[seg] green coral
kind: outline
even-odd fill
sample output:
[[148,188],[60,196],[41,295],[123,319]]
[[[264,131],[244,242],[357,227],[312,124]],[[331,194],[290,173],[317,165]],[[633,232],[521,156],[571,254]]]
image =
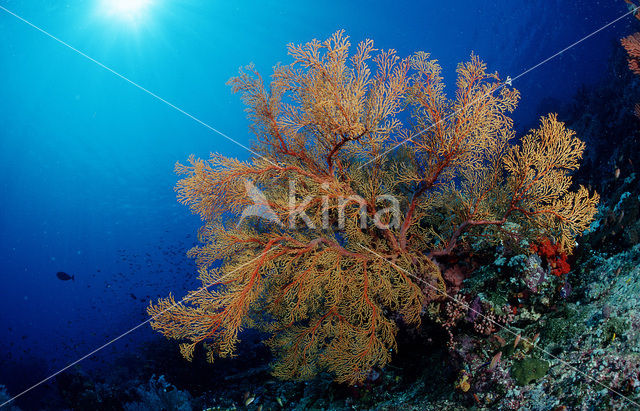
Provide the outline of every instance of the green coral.
[[526,385],[533,381],[545,376],[550,367],[547,361],[535,358],[527,358],[514,362],[514,363],[511,369],[511,375],[518,385]]

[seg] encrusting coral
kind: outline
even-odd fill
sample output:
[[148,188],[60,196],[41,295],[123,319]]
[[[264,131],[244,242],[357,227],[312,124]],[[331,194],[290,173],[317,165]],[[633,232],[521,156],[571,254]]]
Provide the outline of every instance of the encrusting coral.
[[372,368],[385,366],[392,359],[399,323],[418,326],[427,303],[446,299],[447,285],[437,261],[460,252],[480,237],[495,244],[514,238],[553,238],[563,252],[571,252],[577,236],[587,229],[595,213],[599,196],[582,187],[572,192],[570,172],[576,170],[585,145],[553,115],[542,118],[540,127],[526,135],[518,146],[509,144],[514,135],[508,113],[515,109],[520,93],[488,71],[476,55],[459,66],[455,99],[445,97],[440,66],[425,52],[400,59],[394,50],[376,51],[371,40],[362,41],[350,57],[348,37],[339,31],[323,43],[315,40],[302,45],[288,45],[293,64],[276,66],[269,87],[251,65],[229,82],[234,91],[242,94],[256,139],[253,158],[244,162],[214,153],[208,161],[191,157],[187,165],[177,164],[176,171],[185,176],[176,186],[180,202],[189,205],[204,221],[199,237],[202,244],[188,252],[197,260],[202,287],[178,302],[170,295],[147,308],[155,330],[181,342],[181,353],[190,360],[197,345],[203,343],[209,360],[234,354],[242,328],[257,328],[269,334],[267,342],[276,357],[273,373],[280,378],[308,379],[325,370],[333,374],[337,381],[353,384],[363,381]]

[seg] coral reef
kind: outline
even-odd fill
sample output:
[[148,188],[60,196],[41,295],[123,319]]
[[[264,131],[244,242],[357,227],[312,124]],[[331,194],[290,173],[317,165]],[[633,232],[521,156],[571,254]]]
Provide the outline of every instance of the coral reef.
[[[554,107],[560,118],[586,142],[585,165],[572,173],[575,180],[603,194],[597,214],[576,246],[552,229],[515,212],[501,226],[467,226],[450,247],[452,236],[473,211],[465,206],[475,194],[467,188],[473,180],[459,164],[448,167],[418,199],[408,228],[405,248],[395,249],[417,186],[416,169],[427,177],[433,169],[422,146],[440,141],[434,156],[449,149],[438,137],[455,137],[455,123],[473,131],[470,117],[457,119],[453,107],[463,107],[464,91],[453,100],[417,98],[420,88],[413,83],[438,67],[429,59],[422,71],[412,65],[422,60],[395,60],[378,83],[361,78],[369,86],[353,89],[354,59],[341,66],[329,57],[326,43],[296,47],[291,53],[307,50],[319,60],[276,68],[276,86],[262,86],[256,73],[233,80],[232,85],[245,94],[258,138],[253,151],[264,156],[244,163],[218,156],[177,168],[187,174],[178,187],[180,197],[203,216],[202,244],[190,252],[199,262],[204,287],[177,305],[154,305],[158,328],[171,339],[153,339],[142,351],[130,352],[98,373],[74,367],[57,376],[42,409],[148,409],[275,410],[279,409],[384,410],[495,409],[499,410],[640,409],[640,186],[637,143],[639,127],[632,109],[640,94],[640,78],[629,71],[626,50],[619,46],[612,56],[610,75],[601,84],[582,89],[568,107]],[[409,135],[414,139],[358,170],[375,155],[362,154],[364,140],[344,142],[331,156],[334,174],[329,174],[327,157],[343,136],[352,136],[369,117],[352,114],[358,100],[366,107],[388,98],[382,88],[401,64],[408,64],[406,94],[398,93],[399,111],[387,119],[388,135],[359,137],[376,144],[379,155]],[[336,371],[330,355],[335,344],[344,342],[342,362],[366,351],[354,334],[338,334],[342,320],[356,331],[385,322],[391,326],[389,353],[369,368],[362,362],[354,380]],[[481,213],[499,213],[512,191],[512,174],[504,166],[512,145],[505,140],[498,181],[477,210]],[[369,200],[375,194],[398,196],[401,214],[395,223],[389,199],[362,213],[355,199],[340,212],[340,196],[350,192]],[[474,67],[479,87],[498,93],[502,83],[473,56],[458,86],[467,91],[469,70]],[[431,129],[417,136],[429,113],[441,113],[443,134]],[[291,131],[281,132],[283,146],[274,130],[290,130],[292,118],[310,120],[300,131],[307,140],[296,140]],[[573,138],[555,117],[544,116],[542,130],[563,130],[565,139]],[[277,379],[269,374],[282,362],[299,365],[298,374],[276,372]],[[390,262],[359,259],[365,252],[361,243]],[[296,340],[283,338],[294,329],[307,352],[293,351]],[[374,74],[382,62],[373,49],[367,63]],[[295,74],[300,83],[283,87],[283,73]],[[369,300],[378,312],[377,323],[370,306],[363,302],[365,278]],[[375,225],[376,212],[387,206],[377,219],[390,225],[388,233]],[[233,341],[219,333],[230,327],[236,332]],[[325,134],[344,118],[340,134]],[[36,409],[20,399],[9,406]],[[500,129],[510,134],[510,123],[503,118]],[[176,348],[179,342],[189,358],[187,363]],[[214,354],[230,354],[210,366]],[[501,99],[481,101],[486,110]],[[288,220],[290,208],[295,209],[294,227]],[[343,77],[335,76],[335,67],[344,67]],[[535,165],[522,175],[536,176]],[[333,56],[337,59],[343,49],[336,45]],[[471,88],[471,99],[483,94]],[[414,309],[416,322],[407,321]],[[308,227],[305,216],[318,228]]]
[[139,386],[136,390],[139,400],[135,402],[126,403],[124,407],[124,411],[140,411],[152,409],[158,410],[177,411],[190,411],[193,409],[191,396],[188,392],[179,390],[173,385],[166,381],[165,377],[162,375],[157,378],[154,374],[146,385]]
[[[524,136],[517,146],[509,142],[515,136],[508,113],[514,109],[520,94],[489,72],[477,56],[458,66],[458,80],[454,100],[446,97],[438,63],[422,51],[402,60],[393,50],[377,51],[370,40],[360,43],[350,57],[348,38],[339,31],[328,40],[288,46],[294,63],[276,67],[269,87],[251,66],[230,81],[233,90],[242,94],[256,138],[254,158],[244,162],[214,154],[208,161],[191,157],[188,165],[177,164],[176,171],[185,176],[176,187],[179,199],[205,221],[199,235],[202,244],[189,252],[197,260],[202,287],[177,302],[172,295],[148,307],[154,329],[179,342],[184,358],[192,359],[197,346],[204,346],[208,360],[235,355],[241,329],[256,328],[268,334],[267,343],[276,357],[273,373],[280,378],[308,379],[327,371],[339,382],[362,385],[374,372],[388,364],[396,350],[398,329],[418,326],[424,317],[443,324],[450,332],[462,318],[445,300],[461,287],[463,279],[478,278],[478,256],[493,252],[494,247],[508,247],[530,253],[527,246],[540,238],[554,239],[540,247],[552,274],[566,274],[566,256],[575,247],[575,238],[590,226],[599,198],[581,186],[573,191],[571,173],[577,170],[585,145],[553,115],[542,117],[540,126]],[[482,298],[480,314],[475,320],[477,331],[485,336],[497,332],[496,324],[509,322],[516,311],[506,302]],[[472,290],[454,301],[472,300]]]

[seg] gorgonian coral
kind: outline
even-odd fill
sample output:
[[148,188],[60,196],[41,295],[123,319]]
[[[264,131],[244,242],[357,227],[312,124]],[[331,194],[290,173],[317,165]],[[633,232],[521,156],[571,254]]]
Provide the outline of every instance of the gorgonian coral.
[[563,251],[571,252],[575,237],[588,227],[596,211],[597,194],[590,195],[584,186],[572,192],[570,172],[576,170],[585,145],[552,114],[542,119],[540,127],[526,135],[518,146],[510,143],[514,135],[509,114],[516,106],[520,94],[487,69],[477,56],[458,66],[457,88],[452,99],[445,96],[440,66],[424,52],[400,59],[394,50],[378,51],[370,40],[359,43],[352,56],[348,39],[339,31],[327,40],[288,46],[294,63],[276,66],[268,87],[251,65],[229,83],[245,102],[256,138],[253,157],[244,162],[214,153],[208,161],[191,157],[187,165],[177,164],[177,172],[185,177],[177,184],[178,197],[205,221],[199,237],[202,244],[189,252],[197,260],[202,286],[177,303],[172,295],[149,307],[153,328],[180,342],[182,354],[189,360],[198,344],[204,343],[208,358],[233,355],[241,329],[255,326],[270,335],[267,342],[276,356],[274,374],[283,378],[310,378],[322,371],[330,371],[339,382],[357,383],[365,379],[371,368],[387,365],[394,350],[399,321],[417,327],[426,304],[446,298],[447,285],[437,261],[455,254],[480,237],[497,243],[509,237],[530,238],[554,238]]

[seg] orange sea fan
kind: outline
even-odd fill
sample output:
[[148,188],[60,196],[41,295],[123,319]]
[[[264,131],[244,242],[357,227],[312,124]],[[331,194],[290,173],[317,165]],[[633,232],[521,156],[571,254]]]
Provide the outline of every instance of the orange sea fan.
[[626,50],[628,54],[628,62],[630,70],[636,75],[640,75],[640,33],[635,33],[631,35],[622,39],[621,40],[621,44]]
[[[199,245],[188,253],[197,260],[202,288],[177,301],[171,294],[148,307],[152,328],[179,342],[183,357],[193,359],[197,345],[205,349],[207,359],[235,356],[241,330],[250,326],[268,334],[266,342],[274,354],[273,375],[285,379],[310,379],[323,371],[332,374],[337,382],[356,384],[366,380],[371,370],[386,366],[397,349],[396,336],[401,327],[418,327],[429,303],[435,308],[433,315],[444,316],[443,294],[455,292],[462,275],[443,277],[439,263],[475,246],[478,237],[491,246],[518,238],[553,237],[562,251],[571,252],[577,236],[589,227],[597,210],[598,196],[581,187],[572,191],[571,173],[578,168],[585,145],[553,115],[542,117],[540,127],[525,135],[519,144],[511,144],[515,134],[510,114],[517,105],[520,93],[490,71],[476,55],[457,67],[458,78],[452,98],[445,96],[440,64],[423,51],[401,58],[392,50],[376,50],[371,39],[359,43],[351,55],[349,39],[341,30],[326,40],[288,46],[293,62],[276,66],[269,86],[251,65],[228,83],[243,98],[255,137],[254,156],[245,162],[215,154],[208,160],[192,158],[175,168],[183,177],[177,184],[178,199],[203,219]],[[254,213],[245,219],[247,209],[269,208],[268,220]]]

